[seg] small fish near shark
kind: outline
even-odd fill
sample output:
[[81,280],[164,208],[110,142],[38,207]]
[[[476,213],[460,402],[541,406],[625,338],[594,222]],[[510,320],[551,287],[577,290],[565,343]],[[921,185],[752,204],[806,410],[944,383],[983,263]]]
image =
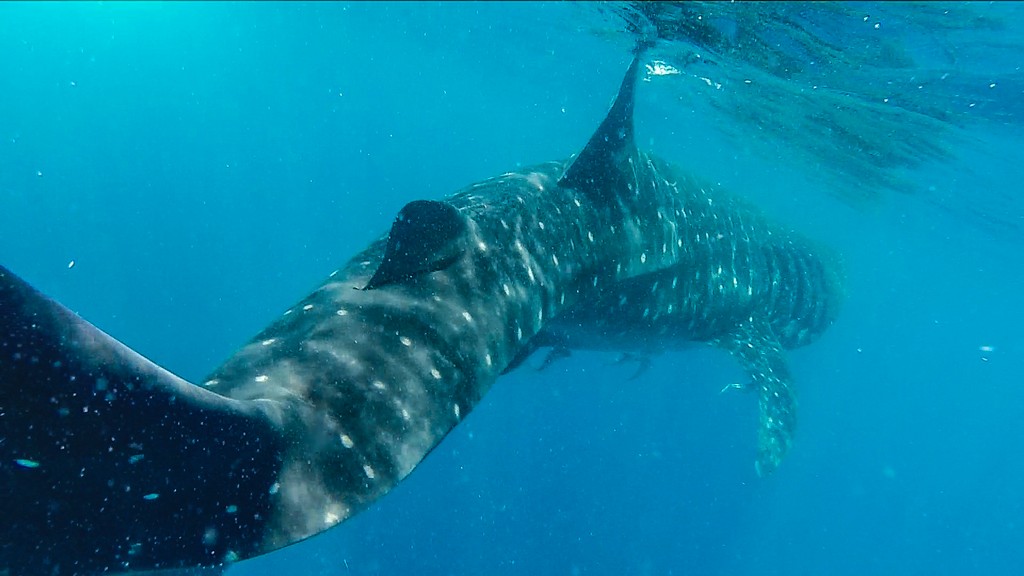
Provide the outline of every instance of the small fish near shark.
[[736,200],[677,173],[664,162],[637,149],[633,136],[634,93],[642,50],[637,50],[610,111],[581,153],[567,161],[547,163],[474,184],[442,201],[414,200],[400,211],[387,235],[367,247],[243,347],[197,387],[150,362],[0,267],[0,575],[101,574],[222,565],[275,550],[331,528],[362,510],[392,489],[475,407],[497,378],[539,347],[636,349],[671,348],[689,341],[708,342],[732,351],[748,371],[761,408],[757,469],[767,474],[790,447],[795,408],[783,350],[809,342],[833,322],[841,295],[838,267],[798,236],[767,221]]

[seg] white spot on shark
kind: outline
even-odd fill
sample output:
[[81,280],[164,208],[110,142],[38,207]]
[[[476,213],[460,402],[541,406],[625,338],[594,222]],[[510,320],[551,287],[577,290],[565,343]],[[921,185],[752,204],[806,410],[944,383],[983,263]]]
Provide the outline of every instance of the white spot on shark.
[[323,521],[325,525],[332,526],[340,521],[340,516],[337,510],[331,508],[327,509],[324,513]]
[[259,383],[263,383],[268,381],[269,379],[268,375],[263,374],[261,374],[256,376],[254,380]]
[[340,437],[342,444],[345,448],[350,449],[354,447],[354,443],[352,439],[346,434],[341,434]]

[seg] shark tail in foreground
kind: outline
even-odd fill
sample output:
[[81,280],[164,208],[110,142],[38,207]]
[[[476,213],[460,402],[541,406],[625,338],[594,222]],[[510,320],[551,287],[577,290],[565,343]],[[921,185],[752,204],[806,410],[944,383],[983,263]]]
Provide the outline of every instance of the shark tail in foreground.
[[[262,519],[269,513],[270,493],[284,444],[281,425],[257,404],[234,401],[190,384],[150,362],[0,267],[0,455],[0,565],[15,574],[40,573],[49,559],[32,557],[37,544],[60,539],[60,556],[77,559],[73,567],[64,566],[67,573],[85,573],[131,565],[134,555],[146,555],[149,565],[214,564],[227,557],[251,555],[262,538]],[[96,537],[105,534],[117,535],[115,542]],[[132,518],[150,520],[125,523]]]

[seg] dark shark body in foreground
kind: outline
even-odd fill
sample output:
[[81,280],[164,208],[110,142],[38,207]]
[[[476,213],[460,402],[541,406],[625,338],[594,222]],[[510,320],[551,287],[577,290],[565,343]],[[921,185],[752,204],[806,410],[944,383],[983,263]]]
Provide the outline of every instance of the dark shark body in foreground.
[[[636,150],[632,136],[633,93],[638,62],[634,59],[610,113],[582,153],[569,163],[550,163],[476,184],[442,202],[416,201],[404,207],[387,237],[371,245],[229,359],[198,388],[155,366],[0,267],[0,570],[15,574],[82,574],[217,564],[271,551],[322,531],[357,513],[395,486],[476,405],[501,373],[536,346],[551,340],[570,347],[590,345],[577,334],[601,331],[606,343],[629,331],[755,346],[738,352],[755,378],[774,367],[760,358],[776,357],[788,334],[817,333],[830,321],[833,284],[803,257],[757,259],[749,255],[787,252],[786,243],[765,249],[773,229],[745,211],[738,213],[678,181],[665,164]],[[788,444],[789,419],[767,428],[775,447],[764,453],[772,466]],[[698,287],[711,274],[724,289]],[[792,407],[773,396],[761,408]]]

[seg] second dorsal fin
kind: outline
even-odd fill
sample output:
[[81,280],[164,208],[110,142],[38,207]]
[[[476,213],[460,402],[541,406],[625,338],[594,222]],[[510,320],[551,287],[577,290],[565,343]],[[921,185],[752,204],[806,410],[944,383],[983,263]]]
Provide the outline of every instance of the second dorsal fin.
[[444,269],[456,260],[464,250],[463,240],[467,227],[466,218],[453,206],[445,202],[421,200],[409,203],[398,214],[390,231],[382,262],[364,289],[374,289],[389,284],[409,279],[422,274]]

